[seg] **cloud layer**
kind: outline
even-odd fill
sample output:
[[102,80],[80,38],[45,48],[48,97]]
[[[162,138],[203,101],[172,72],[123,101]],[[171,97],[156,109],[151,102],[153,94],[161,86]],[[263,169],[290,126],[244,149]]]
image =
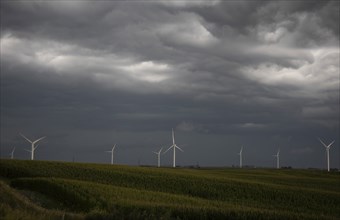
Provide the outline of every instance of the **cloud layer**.
[[[152,164],[153,156],[149,151],[171,142],[170,134],[171,128],[176,128],[178,135],[187,146],[186,153],[179,156],[180,164],[225,165],[237,164],[237,150],[243,143],[249,150],[249,164],[261,166],[272,166],[272,155],[280,144],[282,153],[286,152],[286,165],[302,167],[323,167],[325,159],[319,156],[323,149],[317,141],[315,136],[321,136],[329,141],[336,139],[331,166],[339,166],[339,1],[311,2],[307,1],[145,1],[92,2],[88,1],[16,1],[1,3],[1,151],[5,158],[13,145],[23,146],[28,145],[16,134],[20,131],[32,137],[47,135],[46,148],[42,148],[40,158],[67,160],[71,154],[79,154],[82,161],[106,162],[105,156],[101,152],[117,142],[122,146],[120,162],[130,164],[143,163]],[[310,159],[295,159],[308,148]],[[170,156],[167,155],[164,162],[170,164]],[[218,152],[211,155],[206,152]],[[23,152],[20,157],[26,157]]]

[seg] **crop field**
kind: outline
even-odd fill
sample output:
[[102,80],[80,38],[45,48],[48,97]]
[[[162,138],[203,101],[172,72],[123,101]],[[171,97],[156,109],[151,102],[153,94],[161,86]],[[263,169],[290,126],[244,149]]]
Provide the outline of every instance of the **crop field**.
[[128,166],[95,164],[39,161],[9,160],[0,160],[0,219],[340,219],[340,174],[336,172],[327,172],[315,170],[295,170],[210,168],[193,169],[177,168],[133,167]]

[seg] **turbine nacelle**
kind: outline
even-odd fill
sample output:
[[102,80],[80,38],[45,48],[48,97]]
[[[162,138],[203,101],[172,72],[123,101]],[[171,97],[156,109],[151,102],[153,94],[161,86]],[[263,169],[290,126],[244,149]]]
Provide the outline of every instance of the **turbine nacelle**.
[[319,137],[318,139],[322,145],[326,148],[327,160],[327,169],[329,173],[330,169],[330,162],[329,153],[331,145],[336,141],[334,140],[328,145],[326,145]]
[[162,154],[165,154],[167,152],[172,148],[176,148],[183,152],[184,152],[182,149],[175,144],[173,145],[172,145]]
[[273,155],[275,157],[279,157],[280,151],[280,150],[279,148],[277,154]]
[[113,156],[114,150],[116,146],[116,144],[114,144],[112,150],[110,151],[106,151],[104,152],[111,153],[111,164],[113,164]]
[[[163,146],[158,152],[152,151],[154,153],[158,155],[160,155],[163,148]],[[164,154],[164,153],[163,152],[163,154]]]
[[162,154],[164,154],[170,150],[172,147],[173,149],[173,167],[176,167],[176,148],[181,151],[184,152],[181,148],[176,145],[175,140],[174,130],[172,128],[172,138],[173,144]]
[[243,146],[242,145],[240,152],[239,151],[238,155],[242,155],[243,150]]
[[160,161],[161,153],[163,149],[163,147],[157,152],[153,151],[153,154],[154,152],[157,156],[158,162],[157,166],[160,167]]
[[31,149],[30,151],[26,150],[29,152],[31,152],[31,160],[34,160],[34,153],[35,149],[39,146],[35,144],[39,143],[38,142],[47,137],[45,136],[40,138],[36,140],[32,141],[25,136],[23,134],[19,133],[22,137],[30,143],[31,143]]
[[241,146],[241,149],[239,153],[238,154],[240,157],[240,168],[242,168],[242,158],[243,146]]
[[20,135],[30,143],[34,145],[41,140],[45,138],[47,137],[45,136],[40,138],[34,141],[32,141],[26,137],[22,134],[20,132]]
[[278,151],[276,155],[272,155],[277,158],[277,169],[279,169],[280,168],[279,163],[279,159],[280,149],[278,149]]
[[15,146],[9,155],[11,156],[11,160],[12,159],[14,158]]
[[115,143],[111,151],[106,151],[104,152],[112,153],[114,150],[116,146],[116,145]]
[[330,149],[331,145],[336,141],[334,140],[328,145],[326,145],[319,137],[318,139],[323,146],[327,149]]

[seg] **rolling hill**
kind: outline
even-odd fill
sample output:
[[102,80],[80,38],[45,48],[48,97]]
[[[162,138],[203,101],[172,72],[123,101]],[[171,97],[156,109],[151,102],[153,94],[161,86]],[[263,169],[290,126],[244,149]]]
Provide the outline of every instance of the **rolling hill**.
[[178,168],[132,167],[129,166],[41,161],[8,160],[0,159],[0,219],[138,219],[340,219],[340,176],[338,172],[327,172],[315,170],[295,170],[211,168],[192,169]]

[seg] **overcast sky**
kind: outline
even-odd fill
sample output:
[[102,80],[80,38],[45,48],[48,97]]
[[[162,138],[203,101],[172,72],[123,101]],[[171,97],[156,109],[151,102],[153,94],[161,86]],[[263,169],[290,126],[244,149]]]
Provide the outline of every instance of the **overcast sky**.
[[[171,142],[171,128],[175,129],[176,141],[185,152],[177,152],[177,165],[226,166],[239,165],[238,152],[243,144],[244,165],[274,167],[276,162],[273,156],[280,147],[281,165],[304,168],[313,167],[326,168],[325,148],[318,142],[317,137],[322,138],[326,143],[335,142],[331,149],[331,167],[339,167],[339,1],[129,1],[47,1],[1,1],[1,158],[8,158],[12,148],[16,147],[15,158],[29,159],[29,143],[19,136],[19,131],[31,139],[47,136],[40,144],[34,157],[39,160],[56,160],[90,162],[110,163],[110,154],[104,153],[116,142],[115,162],[122,164],[135,164],[155,165],[158,157],[150,151],[169,147]],[[162,155],[162,165],[171,165],[172,153]]]

